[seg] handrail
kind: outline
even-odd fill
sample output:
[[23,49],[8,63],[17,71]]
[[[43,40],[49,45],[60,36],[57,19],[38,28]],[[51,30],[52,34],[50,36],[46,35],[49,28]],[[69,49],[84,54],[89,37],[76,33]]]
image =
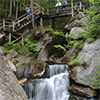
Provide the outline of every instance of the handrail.
[[[21,16],[14,21],[19,20],[22,18],[27,16],[27,14],[25,14]],[[39,12],[39,8],[41,8],[41,6],[33,10],[35,11],[34,13],[35,15],[38,9]]]
[[[60,10],[60,16],[62,13],[62,17],[66,12],[67,14],[65,15],[70,14],[72,14],[72,17],[74,15],[74,11],[77,10],[78,11],[86,7],[87,7],[88,3],[86,5],[86,2],[82,1],[78,1],[80,2],[73,2],[73,5],[71,5],[71,3],[64,5],[58,6],[61,7],[65,6],[66,9],[65,10],[59,9],[61,10],[57,9],[59,7],[44,7],[44,10],[43,7],[39,6],[38,8],[34,9],[34,11],[35,19],[33,20],[37,19],[40,15],[41,13],[43,16],[42,10],[45,14],[43,15],[48,15],[50,18],[50,15],[53,16],[51,15],[55,16],[56,15],[57,16],[56,12],[57,14]],[[30,19],[32,15],[32,12],[28,17],[27,14],[24,14],[15,20],[7,20],[9,21],[6,20],[5,22],[4,18],[2,22],[1,21],[2,25],[1,24],[0,29],[6,30],[7,28],[7,30],[10,29],[13,31],[15,31],[16,27],[19,29],[23,28],[24,26],[30,24],[31,23],[31,19]],[[22,27],[18,28],[21,24],[22,25],[22,24],[26,24],[22,26]]]
[[[81,3],[79,2],[84,3],[88,3],[90,2],[83,1],[79,1],[77,2],[73,2],[73,4],[77,3]],[[52,7],[43,7],[46,9],[58,8],[54,6]],[[58,6],[61,7],[71,5],[71,3],[67,3],[69,4]]]

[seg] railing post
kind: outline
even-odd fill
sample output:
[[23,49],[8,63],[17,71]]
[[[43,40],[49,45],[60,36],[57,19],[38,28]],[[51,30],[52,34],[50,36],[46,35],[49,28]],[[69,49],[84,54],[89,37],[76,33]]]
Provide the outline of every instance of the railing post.
[[55,32],[55,18],[51,19],[53,20],[53,23],[52,27]]
[[82,3],[80,1],[80,11],[82,8]]
[[3,19],[3,30],[5,30],[5,19]]
[[9,33],[9,42],[11,42],[11,33]]
[[72,17],[74,16],[74,12],[73,5],[73,0],[71,0],[71,5]]
[[39,6],[39,14],[41,14],[41,6]]
[[40,17],[40,26],[43,26],[43,19],[44,18]]
[[57,6],[57,12],[55,13],[59,13],[59,6]]
[[20,26],[20,23],[18,19],[18,26]]
[[49,15],[49,9],[47,9],[47,15]]
[[75,11],[77,8],[77,3],[75,3]]
[[49,24],[52,28],[52,21],[50,16]]
[[13,20],[12,25],[13,23],[12,28],[13,33],[15,30],[15,22]]
[[90,9],[92,6],[90,2],[90,4]]
[[23,42],[24,39],[22,35],[22,47],[24,44],[24,40]]

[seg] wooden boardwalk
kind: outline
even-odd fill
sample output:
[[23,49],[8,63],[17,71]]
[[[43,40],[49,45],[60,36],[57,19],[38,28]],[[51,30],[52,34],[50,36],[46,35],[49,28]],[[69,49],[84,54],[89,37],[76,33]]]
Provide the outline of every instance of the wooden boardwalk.
[[[34,20],[40,19],[38,20],[40,20],[40,24],[42,27],[43,23],[43,19],[50,19],[54,18],[67,16],[70,15],[73,17],[75,14],[75,13],[81,11],[79,10],[84,10],[89,8],[90,6],[91,8],[91,5],[85,2],[77,2],[73,3],[66,5],[66,9],[64,10],[62,10],[62,6],[60,6],[60,12],[58,7],[52,7],[41,9],[41,7],[37,8],[39,9],[34,10],[34,14],[35,18]],[[17,19],[15,20],[7,20],[3,19],[0,23],[0,30],[9,32],[13,33],[11,32],[16,32],[20,30],[30,24],[31,24],[31,20],[32,16],[31,14],[28,16],[25,14],[23,15]]]

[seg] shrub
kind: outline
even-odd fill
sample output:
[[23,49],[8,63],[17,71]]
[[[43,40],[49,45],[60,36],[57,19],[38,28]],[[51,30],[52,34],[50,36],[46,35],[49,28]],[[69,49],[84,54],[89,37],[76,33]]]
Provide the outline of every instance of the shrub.
[[54,31],[51,26],[48,26],[46,27],[47,29],[52,31],[53,35],[64,36],[64,33],[60,31],[56,31],[58,30]]
[[26,45],[28,52],[26,55],[28,55],[26,56],[34,54],[38,51],[37,47],[37,43],[36,42],[32,42],[28,39],[24,40],[26,41]]
[[100,14],[99,14],[95,16],[94,16],[90,22],[88,28],[88,34],[89,38],[99,39],[100,37]]
[[66,48],[63,46],[59,45],[55,45],[53,46],[59,50],[64,50],[62,51],[66,52]]
[[96,72],[95,76],[96,77],[91,79],[95,82],[92,83],[94,89],[100,89],[100,66],[97,67],[97,69],[96,67],[94,71]]
[[[26,52],[25,53],[26,56],[32,55],[36,53],[37,53],[38,49],[37,48],[37,44],[35,40],[33,35],[29,35],[29,37],[24,39],[23,42],[24,42],[24,46],[22,46],[22,40],[16,43],[13,43],[13,41],[9,42],[8,40],[8,36],[7,35],[5,39],[6,41],[8,43],[6,43],[2,46],[1,47],[4,53],[6,54],[9,50],[13,49],[17,51],[18,53],[22,53],[26,50],[23,49],[26,49],[28,51]],[[26,48],[23,48],[24,47]]]

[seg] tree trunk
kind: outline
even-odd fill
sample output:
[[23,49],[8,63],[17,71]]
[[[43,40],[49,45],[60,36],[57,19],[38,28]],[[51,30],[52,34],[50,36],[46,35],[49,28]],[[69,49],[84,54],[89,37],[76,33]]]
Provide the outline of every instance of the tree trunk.
[[35,24],[34,19],[34,15],[33,4],[33,0],[31,0],[31,8],[32,20],[32,25],[33,29],[35,29],[35,25],[34,22]]
[[11,17],[12,13],[12,0],[10,0],[10,10],[9,17]]
[[18,17],[18,0],[17,0],[17,4],[16,11],[16,20]]

